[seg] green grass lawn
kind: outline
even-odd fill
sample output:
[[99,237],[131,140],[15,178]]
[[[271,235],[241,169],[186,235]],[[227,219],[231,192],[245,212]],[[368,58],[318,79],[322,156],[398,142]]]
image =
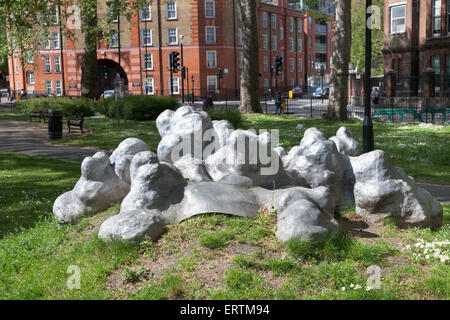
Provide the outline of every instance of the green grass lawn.
[[[416,179],[450,184],[450,134],[450,126],[420,125],[416,124],[384,123],[374,122],[375,148],[384,150],[390,155],[392,163],[403,168],[408,174]],[[127,129],[118,129],[116,123],[109,119],[91,119],[86,119],[86,127],[93,129],[92,134],[79,138],[58,140],[58,143],[80,146],[91,146],[106,149],[114,149],[120,142],[129,137],[135,137],[147,142],[152,150],[156,151],[160,138],[154,121],[143,122],[129,121]],[[280,144],[287,150],[300,143],[303,134],[295,129],[298,124],[304,124],[305,128],[316,127],[322,131],[328,137],[334,136],[338,128],[343,125],[347,126],[352,132],[357,140],[362,144],[362,121],[348,121],[344,123],[331,122],[319,119],[305,119],[286,117],[279,117],[271,115],[252,115],[244,117],[242,128],[247,129],[280,129]]]
[[[105,244],[97,238],[98,227],[108,217],[118,212],[121,208],[117,204],[105,212],[84,219],[76,226],[60,225],[52,218],[52,203],[59,194],[72,188],[79,176],[79,163],[44,159],[8,153],[0,153],[0,299],[274,299],[450,299],[450,267],[435,259],[415,258],[412,250],[401,250],[408,245],[414,245],[420,238],[428,242],[450,240],[450,206],[444,206],[444,227],[438,232],[414,228],[406,230],[397,229],[390,221],[371,225],[369,229],[377,238],[353,237],[337,237],[318,247],[302,242],[291,242],[287,245],[281,245],[274,236],[276,221],[274,212],[261,212],[255,220],[221,215],[206,215],[193,218],[177,225],[169,226],[167,233],[158,242],[144,241],[138,248],[117,243]],[[371,264],[381,267],[381,289],[366,291],[367,269]],[[79,266],[81,274],[81,287],[72,291],[65,284],[71,275],[68,271],[69,266]],[[343,213],[342,226],[348,226],[361,221],[350,209]],[[354,289],[358,284],[362,289]]]
[[[105,244],[97,238],[98,227],[108,217],[117,213],[121,208],[118,204],[106,211],[84,219],[76,226],[60,225],[53,218],[52,205],[58,195],[73,188],[80,174],[80,163],[45,159],[0,152],[0,299],[271,299],[450,299],[450,264],[426,256],[422,248],[414,246],[421,238],[425,242],[450,241],[450,205],[444,205],[444,227],[439,231],[433,232],[428,229],[398,229],[388,220],[378,223],[368,223],[355,215],[353,208],[342,213],[341,224],[349,236],[331,239],[321,246],[295,241],[282,246],[274,236],[276,224],[275,213],[261,211],[255,220],[221,215],[203,215],[169,227],[167,232],[158,242],[145,241],[137,247],[117,243]],[[409,174],[418,179],[450,183],[450,127],[397,124],[375,123],[375,146],[389,153],[394,164],[401,166]],[[128,129],[117,129],[111,120],[89,118],[85,124],[93,133],[81,138],[61,140],[57,143],[113,149],[126,137],[137,137],[147,142],[155,152],[160,139],[154,122],[128,122]],[[300,122],[307,128],[315,126],[331,138],[341,124],[315,119],[301,119],[260,115],[245,116],[242,127],[246,129],[280,129],[280,144],[287,149],[299,144],[302,134],[295,129]],[[381,267],[381,289],[366,291],[367,269],[371,264]],[[79,266],[81,273],[81,289],[69,290],[66,284],[71,275],[67,269],[72,266]],[[345,123],[361,143],[361,121],[350,121]],[[354,225],[365,225],[364,232],[355,231]],[[450,246],[441,249],[449,255]]]

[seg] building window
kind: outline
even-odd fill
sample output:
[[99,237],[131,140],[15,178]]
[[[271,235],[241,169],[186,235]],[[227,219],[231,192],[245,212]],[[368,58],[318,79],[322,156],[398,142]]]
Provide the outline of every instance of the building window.
[[114,15],[114,11],[112,7],[108,7],[108,17],[109,21],[114,22],[118,22],[118,18],[120,18],[116,15]]
[[53,92],[52,85],[52,81],[48,80],[46,80],[45,83],[45,89],[47,94],[52,94]]
[[278,40],[276,35],[273,35],[272,38],[272,46],[271,44],[272,51],[277,51],[277,48]]
[[391,6],[390,10],[391,14],[391,34],[404,33],[406,29],[406,5],[405,4],[401,5]]
[[117,30],[113,30],[111,34],[110,43],[110,47],[119,47],[119,31]]
[[57,73],[61,72],[60,56],[55,56],[53,57],[54,63],[54,72],[58,72]]
[[166,7],[167,19],[177,19],[177,13],[176,2],[168,2],[167,4],[166,2]]
[[303,31],[303,20],[301,19],[297,19],[297,29],[298,33],[304,32]]
[[208,18],[214,18],[215,16],[215,1],[213,0],[205,0],[205,17]]
[[214,26],[207,26],[206,28],[205,26],[206,43],[216,43],[216,27]]
[[294,19],[293,17],[289,17],[289,30],[290,32],[294,32]]
[[153,54],[151,53],[144,53],[143,56],[143,64],[144,70],[152,70],[153,68]]
[[310,15],[308,18],[308,30],[312,30],[312,18]]
[[142,4],[141,15],[141,20],[144,21],[150,21],[151,19],[151,5],[148,3],[144,3]]
[[267,28],[268,26],[268,16],[267,12],[263,11],[265,12],[262,12],[262,24],[263,28]]
[[217,55],[216,51],[207,51],[206,53],[207,63],[207,67],[210,68],[216,68],[217,66]]
[[19,74],[19,69],[18,58],[14,58],[14,63],[15,73],[18,74]]
[[303,71],[303,67],[302,58],[299,58],[298,61],[298,69],[299,73],[302,73]]
[[241,46],[242,46],[243,37],[243,33],[241,28],[238,28],[238,45]]
[[435,86],[437,89],[440,88],[440,56],[436,55],[438,56],[432,56],[431,59],[431,68],[433,68],[435,72]]
[[290,37],[292,38],[289,38],[289,48],[290,52],[295,52],[295,47],[294,38]]
[[208,94],[215,94],[217,91],[217,76],[207,76],[207,90]]
[[173,77],[171,80],[169,77],[169,89],[171,93],[173,88],[173,94],[179,94],[179,78],[177,77]]
[[153,95],[154,93],[154,78],[152,77],[147,77],[144,81],[144,93],[147,95]]
[[303,52],[303,39],[298,39],[298,43],[297,44],[298,48],[298,52],[301,53]]
[[45,50],[50,50],[51,48],[51,39],[49,37],[45,37],[43,41],[43,45]]
[[263,58],[263,64],[264,72],[268,72],[269,69],[268,64],[268,58],[269,57],[265,56]]
[[27,74],[27,83],[30,84],[34,84],[35,82],[34,72],[30,71],[28,71]]
[[169,45],[174,45],[178,44],[178,29],[176,28],[168,28],[167,31],[167,41]]
[[308,37],[308,45],[309,49],[312,49],[312,37],[310,34]]
[[277,28],[277,16],[278,15],[275,14],[271,15],[271,21],[272,29],[276,30]]
[[239,67],[242,69],[243,68],[244,60],[242,51],[240,52],[239,53]]
[[239,21],[242,21],[242,12],[241,7],[239,2],[237,3],[237,7],[238,17]]
[[62,94],[61,80],[55,80],[55,91],[57,96],[61,96]]
[[435,36],[440,36],[441,32],[441,0],[433,0],[432,3],[432,35]]
[[294,72],[295,70],[295,62],[293,58],[290,58],[290,72]]
[[54,8],[51,8],[50,13],[51,16],[50,16],[52,24],[55,25],[57,25],[59,22],[58,11],[56,7],[52,7]]
[[49,73],[51,72],[51,61],[49,56],[44,56],[44,72]]
[[265,34],[263,34],[262,37],[263,49],[266,50],[268,49],[268,36]]
[[145,46],[151,46],[152,44],[152,29],[143,29],[142,32],[142,44]]
[[54,32],[53,34],[52,32],[52,36],[53,48],[55,49],[59,49],[60,47],[60,38],[59,33]]

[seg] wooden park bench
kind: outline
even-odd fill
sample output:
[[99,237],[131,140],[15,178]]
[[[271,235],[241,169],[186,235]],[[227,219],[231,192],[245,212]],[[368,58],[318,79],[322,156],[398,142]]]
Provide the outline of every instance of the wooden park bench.
[[77,127],[80,129],[81,133],[84,133],[83,130],[84,115],[82,114],[81,113],[81,117],[77,118],[78,117],[70,117],[67,122],[68,124],[69,134],[71,131],[71,127]]
[[29,118],[30,122],[34,121],[32,120],[38,118],[40,123],[43,119],[44,124],[47,118],[48,120],[49,114],[48,109],[42,109],[38,112],[32,112],[29,114]]

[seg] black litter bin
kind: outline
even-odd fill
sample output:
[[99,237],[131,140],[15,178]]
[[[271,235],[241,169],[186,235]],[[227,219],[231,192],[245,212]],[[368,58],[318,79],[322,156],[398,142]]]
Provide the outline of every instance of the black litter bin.
[[60,139],[62,138],[63,128],[63,112],[58,110],[50,110],[49,112],[48,127],[49,139],[52,140],[56,139]]

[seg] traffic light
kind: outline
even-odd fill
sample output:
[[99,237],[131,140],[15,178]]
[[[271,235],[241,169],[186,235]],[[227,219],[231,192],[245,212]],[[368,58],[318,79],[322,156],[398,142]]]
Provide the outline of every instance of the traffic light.
[[184,67],[181,67],[181,76],[183,80],[186,79],[186,67],[182,66]]
[[217,79],[222,79],[223,77],[223,70],[220,68],[219,67],[217,74]]
[[108,79],[109,74],[108,71],[108,67],[105,65],[103,65],[103,73],[105,81],[107,79]]
[[281,56],[277,56],[279,57],[276,57],[276,70],[277,74],[281,73],[281,72],[283,69],[283,58]]
[[180,65],[180,61],[179,52],[171,52],[170,57],[171,61],[171,65],[172,71],[173,72],[175,73],[179,71]]

